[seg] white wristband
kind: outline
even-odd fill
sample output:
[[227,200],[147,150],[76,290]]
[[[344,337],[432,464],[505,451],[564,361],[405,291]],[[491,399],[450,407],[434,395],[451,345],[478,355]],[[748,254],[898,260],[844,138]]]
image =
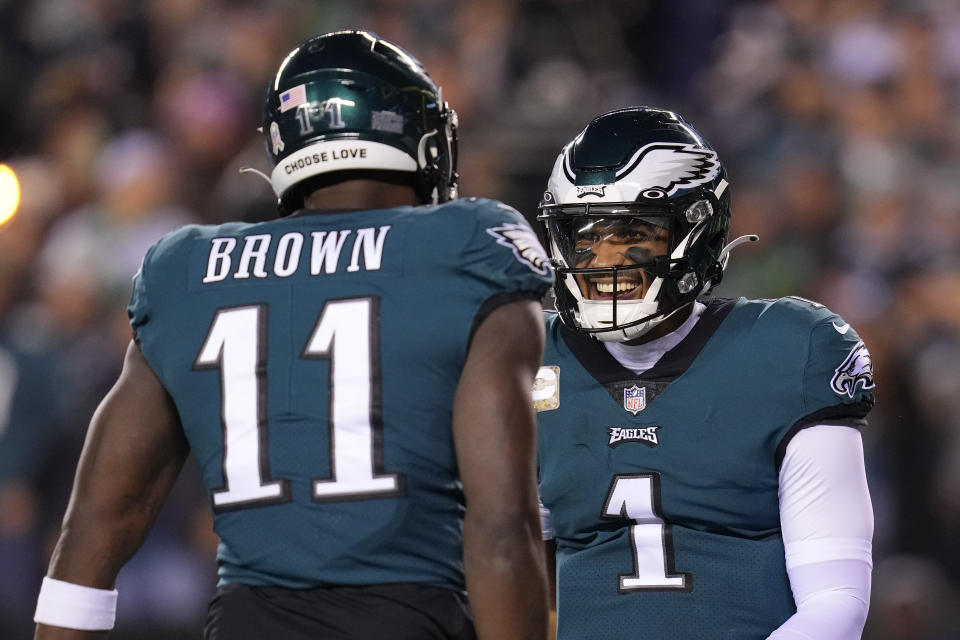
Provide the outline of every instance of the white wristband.
[[38,598],[34,622],[59,627],[81,630],[110,630],[114,627],[118,591],[92,588],[50,578],[44,577]]

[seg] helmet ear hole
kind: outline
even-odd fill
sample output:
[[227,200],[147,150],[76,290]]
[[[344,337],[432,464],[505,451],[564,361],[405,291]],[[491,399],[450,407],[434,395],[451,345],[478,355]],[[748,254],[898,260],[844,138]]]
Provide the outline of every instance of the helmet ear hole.
[[698,200],[685,209],[684,216],[687,222],[691,224],[698,224],[713,214],[713,208],[709,200]]

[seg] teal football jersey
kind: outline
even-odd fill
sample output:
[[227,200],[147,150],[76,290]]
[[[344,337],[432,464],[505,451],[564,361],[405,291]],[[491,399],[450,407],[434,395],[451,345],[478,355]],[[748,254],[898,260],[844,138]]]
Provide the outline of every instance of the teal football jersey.
[[135,280],[128,314],[141,350],[174,401],[209,494],[220,544],[218,554],[220,581],[308,589],[329,584],[420,583],[463,589],[461,536],[464,502],[450,429],[453,399],[474,328],[497,304],[514,299],[539,298],[553,281],[549,263],[532,230],[515,210],[493,200],[463,199],[440,205],[337,213],[302,212],[265,223],[186,227],[167,236],[150,249]]
[[803,427],[824,423],[861,427],[873,402],[873,375],[869,354],[854,329],[821,305],[795,298],[753,300],[712,300],[690,334],[641,377],[621,366],[597,340],[564,329],[556,315],[547,314],[547,349],[533,394],[538,414],[538,453],[541,500],[550,511],[557,547],[558,640],[596,640],[674,638],[689,640],[763,640],[796,611],[787,576],[779,518],[778,473],[789,439]]

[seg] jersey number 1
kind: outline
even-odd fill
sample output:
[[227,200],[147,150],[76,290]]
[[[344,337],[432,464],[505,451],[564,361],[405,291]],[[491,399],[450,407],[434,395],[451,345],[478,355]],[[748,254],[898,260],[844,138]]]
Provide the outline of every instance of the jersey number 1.
[[[330,422],[331,478],[313,478],[313,501],[323,501],[386,497],[402,493],[402,475],[382,473],[382,424],[380,420],[379,301],[376,297],[335,300],[326,303],[301,354],[302,359],[330,359],[329,392]],[[224,455],[223,464],[224,487],[212,492],[214,508],[220,511],[290,501],[289,480],[271,478],[269,472],[266,375],[267,361],[267,308],[264,304],[222,309],[216,315],[194,365],[195,369],[219,369],[221,378]]]
[[676,572],[674,568],[674,553],[670,527],[662,520],[660,505],[660,474],[641,474],[622,474],[614,476],[603,507],[602,517],[606,519],[627,519],[634,522],[630,527],[630,535],[634,559],[634,571],[630,574],[620,574],[618,590],[623,593],[641,590],[655,591],[664,590],[692,591],[692,574],[685,572]]

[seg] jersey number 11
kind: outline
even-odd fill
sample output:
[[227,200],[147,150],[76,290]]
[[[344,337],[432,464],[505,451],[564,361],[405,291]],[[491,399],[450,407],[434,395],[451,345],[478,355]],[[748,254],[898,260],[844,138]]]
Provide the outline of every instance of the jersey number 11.
[[[372,410],[380,395],[378,297],[329,300],[325,305],[301,354],[302,359],[330,359],[329,385],[331,473],[329,478],[313,478],[312,494],[314,502],[388,497],[402,494],[403,475],[382,473],[382,425],[379,421],[379,408]],[[290,500],[289,482],[284,479],[272,479],[269,472],[268,443],[269,426],[266,419],[267,325],[265,304],[220,309],[216,315],[193,366],[197,369],[219,369],[222,389],[223,461],[224,486],[212,492],[214,509],[221,510],[261,506]]]

